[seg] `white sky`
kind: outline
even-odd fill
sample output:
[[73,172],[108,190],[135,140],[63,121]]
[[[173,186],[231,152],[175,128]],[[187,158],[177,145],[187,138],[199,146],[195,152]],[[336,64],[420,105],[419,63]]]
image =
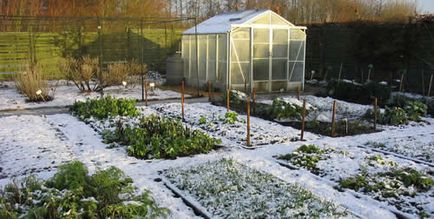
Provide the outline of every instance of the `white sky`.
[[423,13],[427,13],[426,12],[430,13],[434,13],[434,0],[418,0],[419,4],[420,11]]

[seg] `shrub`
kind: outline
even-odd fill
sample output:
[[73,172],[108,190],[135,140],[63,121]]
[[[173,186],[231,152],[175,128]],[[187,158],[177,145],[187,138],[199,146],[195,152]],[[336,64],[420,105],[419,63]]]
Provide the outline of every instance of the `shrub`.
[[107,118],[111,116],[129,116],[133,117],[139,115],[139,111],[135,108],[135,100],[122,99],[118,99],[109,96],[99,99],[89,99],[84,102],[75,102],[71,109],[79,118],[83,120],[92,117],[99,119],[103,119]]
[[[137,83],[138,79],[134,77],[140,74],[142,69],[142,64],[138,63],[137,60],[133,59],[133,60],[125,62],[119,62],[111,64],[109,64],[107,68],[107,72],[103,72],[103,79],[104,87],[117,85],[121,85],[125,80],[127,83],[127,85]],[[143,64],[143,72],[147,72],[147,68],[146,64]]]
[[40,70],[40,66],[38,67],[34,66],[28,68],[27,71],[23,72],[17,74],[15,80],[17,90],[22,94],[26,96],[28,101],[36,102],[43,101],[50,101],[55,97],[52,95],[50,95],[50,89],[48,83],[44,78]]
[[198,130],[193,130],[184,126],[180,121],[151,115],[151,116],[141,118],[138,127],[132,127],[128,125],[119,124],[114,131],[106,131],[103,137],[108,143],[115,142],[128,146],[127,150],[129,155],[134,157],[147,159],[150,158],[166,158],[173,159],[180,156],[187,156],[200,153],[207,153],[216,147],[221,141],[213,138]]
[[365,84],[361,84],[344,80],[338,81],[334,80],[329,82],[327,86],[328,94],[333,97],[337,99],[364,104],[370,104],[372,101],[371,97],[377,97],[379,104],[381,105],[385,104],[390,97],[391,93],[391,88],[386,85],[372,81]]
[[72,81],[80,91],[96,91],[102,87],[97,83],[92,89],[91,86],[91,81],[99,77],[101,71],[98,58],[92,58],[89,56],[85,56],[77,59],[71,57],[67,57],[58,63],[59,70],[65,74],[66,79]]
[[[126,218],[149,217],[161,217],[168,215],[168,210],[157,206],[147,191],[139,195],[135,195],[136,189],[132,185],[132,180],[117,168],[111,167],[105,170],[100,170],[90,177],[87,169],[81,162],[75,161],[59,167],[59,172],[52,178],[45,181],[38,180],[33,176],[28,176],[19,187],[15,182],[5,186],[4,190],[0,191],[0,218]],[[78,177],[78,180],[70,177]],[[65,179],[67,182],[60,182]]]

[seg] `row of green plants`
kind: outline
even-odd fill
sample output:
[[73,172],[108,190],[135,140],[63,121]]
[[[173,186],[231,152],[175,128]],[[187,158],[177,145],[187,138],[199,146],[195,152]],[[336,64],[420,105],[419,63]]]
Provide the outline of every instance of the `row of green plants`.
[[83,120],[93,117],[97,119],[105,119],[109,117],[121,116],[125,116],[134,117],[139,115],[139,112],[136,107],[136,101],[127,99],[120,99],[114,98],[110,96],[106,96],[106,97],[98,99],[88,99],[84,102],[78,101],[74,103],[71,109],[76,116]]
[[[418,122],[422,121],[421,117],[427,115],[427,106],[423,103],[419,101],[413,100],[407,100],[409,101],[401,102],[398,104],[389,104],[392,106],[386,106],[385,111],[381,113],[378,109],[375,113],[377,114],[377,119],[378,123],[388,125],[401,125],[406,124],[410,121],[414,121]],[[371,109],[366,112],[365,117],[370,120],[374,120],[374,110]]]
[[97,172],[90,176],[88,170],[85,165],[78,161],[72,161],[59,167],[57,172],[53,177],[46,180],[41,180],[34,176],[28,176],[19,182],[15,181],[0,189],[0,218],[45,218],[49,219],[62,218],[90,218],[94,219],[101,218],[151,218],[166,217],[169,213],[168,209],[158,207],[147,190],[139,194],[137,189],[132,184],[132,179],[128,177],[119,169],[115,167],[109,167],[108,169],[95,171]]
[[331,148],[322,149],[315,145],[311,144],[309,145],[303,145],[298,148],[291,153],[283,155],[278,156],[277,159],[284,160],[289,162],[298,167],[304,168],[308,170],[314,174],[319,175],[321,172],[320,168],[317,167],[317,163],[322,160],[326,160],[329,154],[335,150]]
[[114,130],[103,130],[103,137],[106,143],[116,143],[128,146],[127,149],[128,154],[137,158],[146,159],[154,158],[158,159],[163,158],[173,159],[179,157],[192,155],[202,153],[207,153],[216,148],[217,145],[221,143],[221,140],[214,138],[199,130],[194,130],[183,125],[180,120],[166,118],[154,115],[140,118],[140,122],[135,126],[125,124],[121,121],[118,122]]

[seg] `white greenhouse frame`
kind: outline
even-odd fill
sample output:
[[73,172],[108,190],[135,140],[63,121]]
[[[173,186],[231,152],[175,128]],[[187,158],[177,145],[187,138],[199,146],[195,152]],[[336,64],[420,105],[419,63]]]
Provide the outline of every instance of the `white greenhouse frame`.
[[239,12],[217,15],[184,32],[182,38],[182,57],[184,65],[184,77],[189,86],[203,86],[209,81],[221,89],[236,89],[250,91],[254,88],[259,92],[272,92],[294,90],[299,88],[304,90],[306,42],[306,27],[293,25],[282,17],[270,10],[250,10]]

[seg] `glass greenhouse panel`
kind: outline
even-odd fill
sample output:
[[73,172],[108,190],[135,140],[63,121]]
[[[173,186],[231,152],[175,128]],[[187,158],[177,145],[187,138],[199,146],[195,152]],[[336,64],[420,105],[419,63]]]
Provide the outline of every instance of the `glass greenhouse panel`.
[[250,64],[248,63],[232,63],[231,66],[231,84],[244,84],[248,79],[248,74],[250,66]]
[[278,25],[287,25],[287,22],[281,18],[277,16],[273,15],[271,17],[271,24]]
[[293,40],[305,40],[306,38],[306,33],[301,29],[290,29],[290,38]]
[[184,77],[189,77],[189,72],[190,56],[190,47],[189,36],[184,36],[183,39],[182,43],[183,43],[182,47],[183,47],[182,53],[182,57],[184,65],[183,64],[184,72]]
[[304,51],[304,46],[305,42],[303,41],[290,41],[290,49],[289,60],[292,61],[304,61],[304,56],[305,58]]
[[191,50],[190,51],[190,55],[191,59],[190,64],[190,73],[189,77],[192,78],[196,78],[197,76],[197,70],[196,72],[197,67],[196,58],[197,58],[196,51],[196,41],[194,36],[191,36],[190,45]]
[[219,60],[218,67],[217,81],[222,82],[226,82],[226,75],[227,69],[226,69],[227,67],[226,62],[220,62]]
[[260,43],[265,44],[269,44],[270,38],[269,33],[269,29],[258,28],[254,28],[253,31],[253,35],[254,43],[256,44]]
[[269,78],[269,60],[267,59],[261,59],[257,60],[254,60],[253,63],[253,80],[268,80]]
[[216,36],[214,35],[209,35],[208,38],[208,61],[207,65],[208,69],[208,80],[213,81],[215,81],[216,77]]
[[272,64],[272,80],[285,80],[287,77],[287,60],[285,59],[279,60],[281,59],[273,59]]
[[198,37],[199,47],[199,79],[202,80],[206,80],[206,76],[207,72],[206,73],[207,67],[207,61],[206,57],[207,51],[207,36],[200,36]]
[[254,22],[252,23],[257,24],[270,24],[270,14],[268,13],[264,15],[259,18]]
[[273,44],[288,44],[288,30],[286,29],[274,29],[273,32]]
[[250,62],[250,44],[248,40],[234,40],[232,41],[231,56],[231,61],[234,62]]
[[302,81],[303,78],[304,64],[303,62],[289,62],[290,74],[290,76],[289,81],[294,82],[298,82]]

